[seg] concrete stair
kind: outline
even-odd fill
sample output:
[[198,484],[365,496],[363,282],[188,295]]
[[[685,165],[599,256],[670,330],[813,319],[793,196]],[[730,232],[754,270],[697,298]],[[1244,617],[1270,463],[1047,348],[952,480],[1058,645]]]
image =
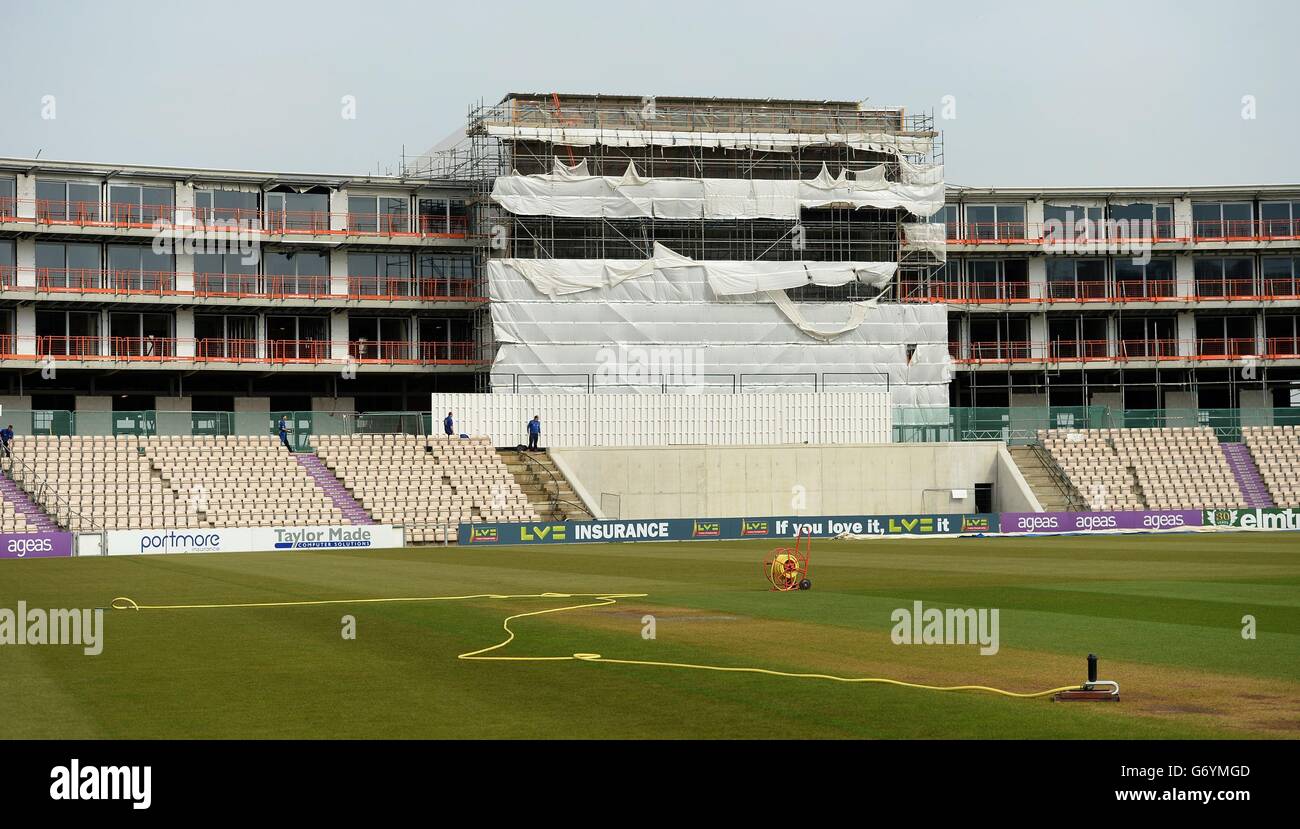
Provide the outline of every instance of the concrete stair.
[[23,516],[29,527],[38,532],[59,532],[60,528],[52,517],[39,507],[17,483],[6,473],[0,474],[0,495],[14,506],[16,512]]
[[326,467],[321,459],[314,453],[303,452],[294,454],[295,459],[312,478],[318,488],[325,492],[334,504],[344,515],[352,525],[370,525],[376,523],[360,503],[356,501],[341,481]]
[[1071,495],[1078,496],[1077,492],[1063,490],[1053,477],[1049,469],[1030,446],[1009,446],[1009,453],[1045,511],[1054,512],[1067,511],[1069,507],[1069,499]]
[[1247,446],[1243,443],[1220,443],[1221,448],[1247,504],[1252,508],[1266,508],[1276,506]]
[[582,501],[546,451],[524,452],[514,449],[499,449],[498,453],[541,520],[548,521],[591,520],[593,516],[583,505]]

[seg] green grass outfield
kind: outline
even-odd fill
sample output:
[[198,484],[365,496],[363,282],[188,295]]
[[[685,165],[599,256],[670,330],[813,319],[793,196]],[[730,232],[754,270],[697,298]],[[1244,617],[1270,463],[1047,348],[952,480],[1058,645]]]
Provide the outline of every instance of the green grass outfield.
[[[616,605],[517,619],[515,641],[490,655],[561,656],[590,651],[617,658],[881,677],[931,684],[986,684],[1019,692],[1079,683],[1089,651],[1101,654],[1101,677],[1121,682],[1122,703],[1065,703],[761,675],[578,661],[474,662],[456,656],[502,641],[505,616],[573,604],[579,600],[548,598],[106,612],[104,654],[89,658],[76,647],[0,645],[0,738],[827,738],[1083,738],[1300,737],[1300,534],[1238,534],[939,540],[815,541],[811,592],[768,592],[759,564],[774,542],[709,542],[193,555],[0,561],[0,608],[105,606],[120,595],[144,605],[270,602],[499,593],[647,593]],[[892,645],[890,613],[919,599],[927,606],[1000,609],[1000,653],[981,657],[974,646]],[[341,638],[343,615],[356,617],[356,640]],[[1257,639],[1243,640],[1241,618],[1257,618]],[[656,639],[642,638],[642,616],[656,616]]]

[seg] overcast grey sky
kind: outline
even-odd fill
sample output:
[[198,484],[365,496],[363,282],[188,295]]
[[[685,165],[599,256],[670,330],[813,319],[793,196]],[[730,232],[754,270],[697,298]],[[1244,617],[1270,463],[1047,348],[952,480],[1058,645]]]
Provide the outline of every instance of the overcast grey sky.
[[[969,185],[1118,185],[1300,182],[1300,95],[1295,88],[1300,5],[1292,0],[1224,2],[994,2],[819,0],[798,3],[644,2],[443,2],[226,0],[219,3],[64,2],[8,3],[0,11],[0,155],[92,161],[354,174],[395,167],[402,150],[423,151],[463,123],[469,103],[515,91],[596,91],[609,93],[861,99],[942,113],[944,95],[955,98],[956,118],[943,121],[948,182]],[[356,119],[340,117],[344,95],[356,96]],[[55,118],[43,118],[43,96],[53,96]],[[1253,96],[1255,118],[1243,118],[1243,96]]]

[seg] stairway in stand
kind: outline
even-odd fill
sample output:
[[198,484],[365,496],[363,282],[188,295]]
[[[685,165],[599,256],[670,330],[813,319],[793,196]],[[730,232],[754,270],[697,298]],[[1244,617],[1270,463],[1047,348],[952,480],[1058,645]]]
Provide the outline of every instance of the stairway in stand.
[[350,523],[356,525],[370,525],[376,523],[361,504],[356,501],[344,485],[324,464],[316,454],[308,452],[294,454],[296,460],[312,478],[318,487],[329,496],[335,507],[341,510]]
[[1252,508],[1266,508],[1276,506],[1245,443],[1225,443],[1220,444],[1221,448],[1248,505]]
[[16,512],[23,516],[29,527],[38,532],[56,532],[60,530],[53,518],[38,506],[17,483],[16,484],[6,472],[0,475],[0,495],[14,506]]

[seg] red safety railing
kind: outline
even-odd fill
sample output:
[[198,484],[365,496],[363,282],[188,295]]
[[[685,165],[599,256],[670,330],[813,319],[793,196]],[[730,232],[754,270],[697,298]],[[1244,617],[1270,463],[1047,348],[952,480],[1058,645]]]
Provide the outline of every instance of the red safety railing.
[[1270,356],[1293,356],[1300,355],[1300,337],[1293,336],[1291,337],[1270,337],[1266,338],[1266,353]]
[[[214,230],[251,230],[260,234],[281,235],[372,235],[384,237],[420,237],[462,239],[469,236],[467,216],[421,215],[412,220],[409,214],[335,213],[320,211],[265,210],[232,208],[179,208],[172,205],[150,205],[80,201],[34,200],[5,199],[0,205],[0,221],[32,222],[37,224],[152,229],[158,221],[181,229]],[[22,205],[32,205],[29,217],[21,217]]]
[[[272,276],[252,274],[194,273],[192,290],[179,290],[176,272],[63,268],[17,268],[13,266],[0,266],[0,290],[32,290],[51,293],[87,293],[129,295],[134,294],[242,298],[294,298],[393,301],[408,300],[431,301],[486,302],[478,280],[466,278],[432,277],[348,277],[348,294],[333,293],[330,276]],[[20,284],[25,273],[30,281]]]
[[1019,283],[993,282],[937,282],[924,285],[916,281],[900,283],[899,298],[905,302],[946,302],[954,304],[1058,303],[1071,302],[1140,302],[1218,300],[1229,301],[1255,301],[1300,298],[1300,279],[1289,277],[1195,281],[1190,294],[1178,295],[1176,280],[1117,281],[1111,282],[1102,280]]
[[1254,299],[1260,297],[1253,278],[1243,279],[1195,279],[1195,299]]
[[1144,281],[1116,280],[1114,287],[1114,298],[1119,301],[1155,301],[1171,299],[1176,299],[1176,280],[1171,279],[1165,280],[1149,279]]
[[51,292],[99,293],[114,294],[176,294],[176,273],[168,271],[158,271],[38,268],[35,272],[37,290]]
[[195,273],[193,277],[193,292],[195,296],[216,297],[260,297],[264,295],[261,285],[262,277],[256,274],[229,274]]
[[1076,302],[1093,301],[1105,301],[1111,299],[1111,292],[1108,283],[1104,280],[1086,281],[1049,281],[1045,283],[1047,301],[1067,300]]
[[1218,360],[1239,360],[1247,358],[1280,359],[1300,356],[1300,337],[1271,337],[1265,339],[1262,355],[1256,338],[1203,338],[1187,341],[1169,339],[1121,340],[1112,346],[1107,340],[1058,339],[1047,342],[971,342],[964,351],[958,342],[949,342],[949,350],[955,362],[965,364],[989,362],[1008,363],[1028,361],[1049,362],[1071,362],[1149,360],[1209,361]]
[[445,300],[449,301],[479,299],[476,280],[460,278],[393,276],[348,276],[348,294],[350,298],[399,300],[414,299],[429,301]]
[[[310,340],[210,338],[130,337],[83,335],[45,335],[23,338],[4,334],[0,341],[0,353],[9,358],[50,357],[60,359],[119,361],[176,361],[287,364],[324,364],[345,365],[349,362],[434,365],[463,365],[487,362],[486,350],[481,345],[471,342],[440,343],[396,341],[355,341],[346,343],[346,349],[336,349],[334,341]],[[35,344],[35,354],[18,353],[24,341]],[[339,352],[346,353],[347,357],[335,356]]]

